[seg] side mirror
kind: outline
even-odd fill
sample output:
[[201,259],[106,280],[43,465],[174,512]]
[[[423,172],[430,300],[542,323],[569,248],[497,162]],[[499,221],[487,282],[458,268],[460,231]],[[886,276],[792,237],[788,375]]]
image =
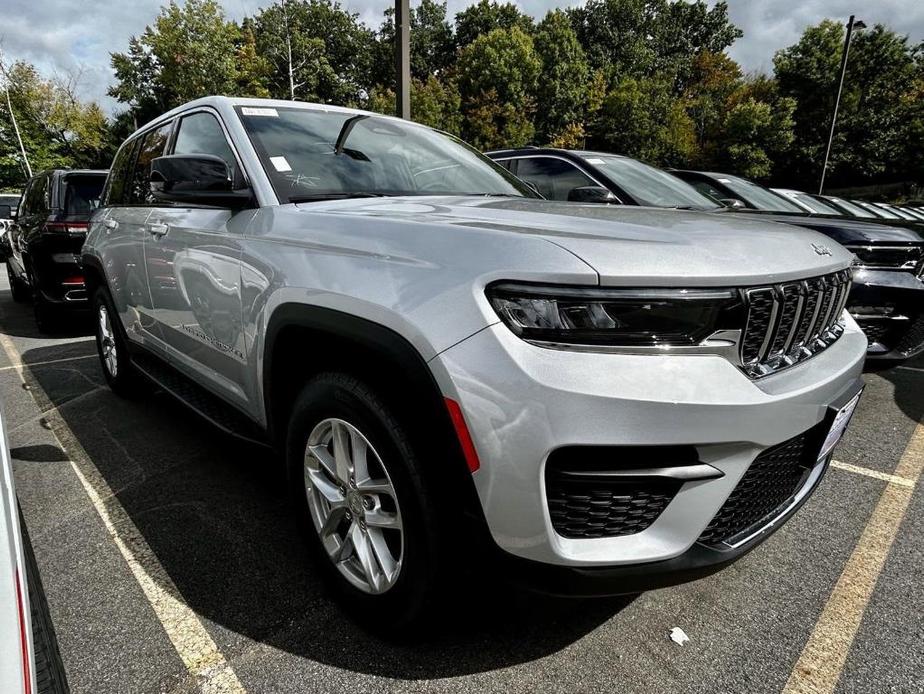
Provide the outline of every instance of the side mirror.
[[727,207],[732,208],[745,208],[745,204],[741,200],[732,198],[723,198],[718,201]]
[[251,200],[252,194],[249,188],[235,189],[231,170],[227,163],[218,156],[204,154],[176,154],[156,158],[151,162],[150,193],[155,200],[182,203],[212,205],[220,207],[241,207]]
[[12,207],[9,205],[0,205],[0,219],[12,219]]
[[609,189],[599,186],[583,186],[572,189],[568,194],[567,200],[571,202],[596,203],[619,203],[618,199]]

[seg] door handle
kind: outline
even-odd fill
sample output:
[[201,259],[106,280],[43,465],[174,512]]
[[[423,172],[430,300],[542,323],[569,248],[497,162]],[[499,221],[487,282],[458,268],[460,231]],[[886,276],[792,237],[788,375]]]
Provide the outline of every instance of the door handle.
[[110,231],[118,229],[119,225],[118,221],[114,219],[106,219],[104,224],[106,229]]
[[169,230],[169,226],[164,223],[156,223],[148,225],[148,232],[156,238],[162,237],[166,235]]

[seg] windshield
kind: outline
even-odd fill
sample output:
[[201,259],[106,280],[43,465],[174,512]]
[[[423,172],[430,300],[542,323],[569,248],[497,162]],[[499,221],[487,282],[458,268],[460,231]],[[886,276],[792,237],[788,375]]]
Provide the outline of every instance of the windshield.
[[664,171],[630,158],[607,156],[592,154],[581,154],[582,158],[589,164],[594,165],[641,204],[647,206],[711,210],[723,208],[718,202],[702,194],[689,184]]
[[900,218],[908,220],[915,220],[914,216],[898,208],[891,205],[887,205],[886,208],[891,212],[896,215]]
[[886,210],[879,208],[872,204],[864,201],[856,201],[856,204],[862,207],[879,218],[892,219],[898,219],[897,215],[892,214]]
[[860,218],[874,218],[877,216],[858,205],[856,205],[845,199],[833,197],[829,199],[835,204],[850,214]]
[[300,201],[371,195],[485,195],[537,197],[530,189],[511,174],[459,140],[416,124],[372,115],[304,108],[236,107],[242,122],[281,201]]
[[768,189],[746,180],[735,177],[723,177],[716,180],[731,190],[756,209],[783,212],[794,212],[804,214],[804,210],[796,204],[788,200]]
[[835,208],[823,202],[819,201],[804,193],[796,191],[778,191],[783,195],[789,197],[807,207],[814,213],[828,215],[842,216],[841,212]]
[[82,214],[86,215],[93,211],[98,206],[100,197],[106,178],[105,174],[72,174],[64,177],[64,212],[69,215]]

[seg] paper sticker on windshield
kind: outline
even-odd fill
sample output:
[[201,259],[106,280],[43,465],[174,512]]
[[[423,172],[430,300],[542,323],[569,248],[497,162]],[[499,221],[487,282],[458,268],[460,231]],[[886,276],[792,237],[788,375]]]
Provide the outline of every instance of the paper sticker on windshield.
[[288,172],[292,170],[287,160],[284,156],[273,156],[275,157],[270,157],[270,161],[278,173],[279,172]]
[[242,115],[249,116],[261,116],[278,117],[278,113],[275,108],[255,107],[242,107],[241,110]]
[[597,165],[605,165],[605,164],[604,160],[597,158],[586,158],[585,161],[590,164]]

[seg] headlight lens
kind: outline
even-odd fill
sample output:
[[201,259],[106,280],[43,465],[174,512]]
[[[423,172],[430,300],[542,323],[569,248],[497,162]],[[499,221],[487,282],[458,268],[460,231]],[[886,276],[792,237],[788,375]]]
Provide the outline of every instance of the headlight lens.
[[873,245],[867,246],[848,245],[845,247],[856,255],[854,266],[869,269],[890,269],[915,271],[924,258],[924,248],[915,245],[899,246],[877,246]]
[[724,329],[739,329],[743,327],[743,309],[737,289],[615,289],[542,286],[503,282],[489,286],[487,295],[495,311],[513,332],[524,339],[533,342],[601,346],[695,346],[717,331]]

